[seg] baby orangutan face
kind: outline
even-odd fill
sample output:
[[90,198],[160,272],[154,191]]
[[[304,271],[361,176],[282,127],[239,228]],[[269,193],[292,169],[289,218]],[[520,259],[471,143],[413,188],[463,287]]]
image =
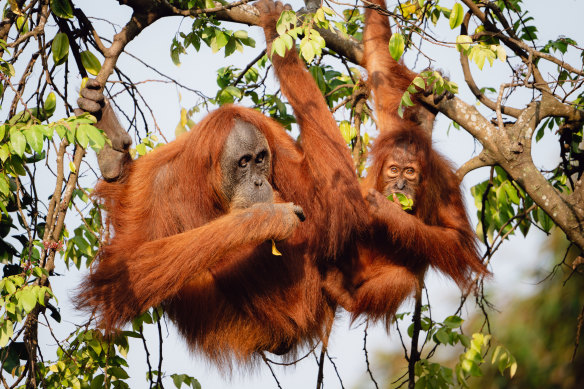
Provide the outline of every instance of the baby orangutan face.
[[405,148],[397,147],[389,158],[385,161],[382,174],[383,182],[383,187],[381,191],[385,196],[389,196],[395,193],[400,193],[412,200],[415,205],[416,201],[416,194],[418,190],[421,177],[420,174],[420,166],[417,155],[410,152]]

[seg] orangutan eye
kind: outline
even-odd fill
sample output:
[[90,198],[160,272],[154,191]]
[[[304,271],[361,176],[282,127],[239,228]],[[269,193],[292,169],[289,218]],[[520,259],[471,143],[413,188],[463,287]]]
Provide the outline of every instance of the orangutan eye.
[[263,163],[265,158],[265,151],[261,151],[256,158],[256,163],[259,164]]
[[415,171],[413,168],[407,168],[405,172],[408,175],[414,175]]
[[390,168],[390,172],[393,174],[397,174],[399,170],[396,166],[391,166]]
[[239,160],[238,166],[243,168],[247,167],[248,164],[251,159],[251,156],[247,155],[243,157]]

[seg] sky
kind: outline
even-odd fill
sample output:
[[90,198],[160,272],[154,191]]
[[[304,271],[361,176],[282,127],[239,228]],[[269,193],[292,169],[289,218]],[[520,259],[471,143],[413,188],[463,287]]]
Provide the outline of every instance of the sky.
[[[246,48],[244,53],[225,58],[222,53],[212,54],[210,49],[204,47],[198,54],[191,51],[180,59],[184,62],[178,67],[173,64],[169,55],[170,42],[177,31],[189,29],[190,19],[165,18],[147,29],[128,45],[127,51],[145,60],[149,65],[187,85],[213,96],[216,90],[216,69],[231,63],[242,68],[264,48],[264,42],[258,27],[234,26],[233,29],[246,29],[257,42],[255,49]],[[534,230],[527,239],[513,237],[496,256],[492,264],[493,278],[487,283],[497,309],[504,311],[511,295],[528,295],[535,290],[535,281],[527,275],[545,259],[540,254],[543,235]],[[171,323],[163,326],[164,344],[164,360],[163,369],[169,373],[186,373],[198,378],[204,388],[276,388],[275,380],[264,365],[251,370],[234,371],[232,376],[226,377],[189,351]],[[582,36],[580,19],[584,13],[584,2],[575,0],[560,0],[553,2],[528,0],[523,3],[535,19],[542,43],[564,34],[580,41]],[[344,387],[353,387],[361,383],[365,367],[363,352],[363,323],[350,324],[342,313],[335,324],[329,348],[343,380]],[[181,107],[189,108],[198,102],[197,96],[164,83],[153,82],[141,84],[139,88],[153,110],[156,122],[171,141]],[[468,134],[451,129],[448,133],[449,121],[441,115],[435,127],[434,137],[435,147],[459,166],[481,150]],[[443,318],[452,313],[458,301],[459,292],[455,285],[443,277],[432,275],[427,283],[435,318]],[[293,367],[274,367],[275,372],[283,388],[314,387],[316,380],[316,362],[312,356]],[[69,300],[84,272],[65,271],[61,261],[57,270],[68,275],[62,282],[54,282],[53,286],[58,298],[64,320],[79,323],[85,320],[84,315],[71,310]],[[124,10],[115,0],[81,0],[74,3],[88,14],[116,23],[121,27],[129,17],[129,9]],[[452,50],[448,53],[424,46],[437,60],[434,66],[442,70],[459,84],[461,97],[467,101],[474,101],[463,81],[457,54]],[[400,350],[399,339],[396,333],[387,335],[384,329],[376,327],[369,332],[368,344],[371,358],[377,351]],[[131,380],[131,387],[139,388],[145,385],[145,358],[141,343],[132,343],[129,356]],[[539,167],[552,166],[557,163],[559,152],[553,136],[546,136],[543,142],[535,147],[533,154]],[[137,81],[160,78],[129,57],[122,54],[119,64]],[[496,62],[492,68],[478,74],[476,66],[473,70],[480,85],[498,86],[497,78],[505,69],[504,65]],[[341,387],[331,364],[327,362],[325,372],[325,384],[327,388]],[[485,179],[485,169],[467,175],[463,183],[466,192],[476,183]],[[147,330],[151,352],[158,349],[154,327]],[[468,206],[475,224],[473,199],[467,199]],[[79,88],[80,80],[74,77],[70,80],[71,88]],[[57,326],[64,336],[73,326]],[[52,342],[45,330],[44,339],[49,350],[52,346]],[[446,38],[449,31],[436,30],[436,35]],[[109,30],[104,21],[95,20],[96,25]],[[372,370],[381,378],[379,367],[374,365]],[[122,107],[131,110],[124,101],[119,101]],[[443,6],[450,6],[452,2],[442,1]],[[362,387],[370,387],[371,383],[365,382]],[[470,305],[465,314],[474,310]],[[410,66],[412,61],[409,57],[406,61]],[[411,304],[402,308],[408,310]],[[174,387],[169,381],[167,387]]]

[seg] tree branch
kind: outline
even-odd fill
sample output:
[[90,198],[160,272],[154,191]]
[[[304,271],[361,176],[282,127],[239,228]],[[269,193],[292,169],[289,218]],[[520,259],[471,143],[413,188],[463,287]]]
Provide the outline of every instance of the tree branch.
[[466,174],[476,169],[487,166],[491,166],[495,164],[495,160],[491,157],[487,151],[483,149],[478,156],[473,157],[462,165],[456,172],[456,174],[459,180],[462,181]]
[[[540,53],[518,40],[512,31],[502,30],[495,26],[479,6],[471,0],[461,0],[485,26],[487,32],[494,34],[516,54],[520,57],[532,75],[535,83],[529,85],[544,93],[540,101],[532,103],[523,110],[502,106],[500,101],[496,102],[487,99],[476,85],[470,72],[467,59],[462,56],[461,61],[466,81],[474,95],[489,108],[500,114],[506,114],[518,118],[513,125],[498,129],[473,106],[457,98],[445,99],[436,105],[431,97],[420,96],[421,100],[427,105],[435,108],[459,124],[482,144],[483,152],[461,167],[458,174],[461,178],[468,172],[480,166],[497,164],[503,167],[523,188],[531,197],[580,248],[584,248],[584,230],[582,222],[583,211],[573,201],[576,197],[569,198],[561,196],[534,165],[531,156],[531,138],[535,129],[542,119],[548,116],[560,116],[575,122],[584,120],[584,113],[556,99],[533,61]],[[172,15],[191,16],[203,10],[181,10],[171,6],[164,0],[118,0],[134,8],[134,14],[131,20],[115,38],[110,48],[104,51],[106,59],[97,78],[103,85],[112,72],[119,56],[127,44],[147,26],[159,18]],[[204,10],[215,15],[218,20],[254,25],[259,25],[259,12],[245,0],[241,0],[228,5]],[[319,30],[329,48],[356,64],[362,63],[363,53],[361,44],[337,31]],[[578,196],[582,197],[582,184],[578,188]],[[509,24],[507,20],[501,20],[503,27]],[[575,69],[562,66],[579,75]],[[315,7],[315,3],[307,0],[307,4]],[[465,19],[468,24],[470,12]]]
[[[490,109],[495,111],[496,107],[496,103],[486,97],[480,90],[476,84],[472,76],[471,70],[470,70],[468,57],[461,51],[460,54],[460,61],[466,83],[469,87],[471,91],[479,101]],[[501,106],[501,113],[515,117],[520,116],[521,110],[511,107]],[[467,12],[461,25],[460,34],[463,35],[468,35],[468,25],[471,16],[471,12]]]
[[467,103],[456,97],[449,99],[444,99],[437,104],[433,100],[433,95],[427,96],[420,94],[418,98],[431,107],[438,110],[451,119],[459,124],[474,137],[481,142],[482,146],[498,153],[498,147],[495,139],[496,127],[491,124],[474,106]]
[[160,18],[167,15],[165,13],[151,12],[146,13],[134,13],[129,21],[119,33],[115,35],[112,44],[109,48],[105,48],[104,52],[105,60],[100,71],[96,77],[96,79],[103,87],[116,66],[117,60],[129,42],[133,39],[145,28]]

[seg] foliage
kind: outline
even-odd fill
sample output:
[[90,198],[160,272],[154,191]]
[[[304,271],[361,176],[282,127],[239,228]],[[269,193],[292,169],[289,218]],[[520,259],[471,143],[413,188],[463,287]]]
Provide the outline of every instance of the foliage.
[[[420,316],[420,333],[416,334],[416,324],[412,323],[408,328],[407,333],[410,338],[420,336],[425,340],[420,350],[420,358],[415,364],[415,389],[431,388],[468,387],[472,382],[471,377],[482,377],[485,365],[498,367],[500,375],[504,375],[506,370],[509,370],[509,377],[513,377],[517,369],[517,364],[515,358],[506,348],[501,345],[494,346],[491,336],[478,332],[469,337],[463,333],[462,326],[464,321],[460,316],[454,315],[446,317],[442,322],[436,322],[429,315],[429,306],[423,306],[421,311],[426,313]],[[457,361],[452,369],[449,365],[436,362],[431,358],[436,352],[446,352],[458,354]],[[401,322],[412,315],[406,312],[397,315],[397,320]],[[428,350],[427,355],[423,355],[424,349]],[[394,382],[399,385],[401,378]],[[459,352],[462,346],[463,351]]]
[[[132,108],[121,112],[136,140],[131,157],[139,158],[159,145],[164,135],[146,118],[153,111],[141,94],[132,72],[116,62],[133,36],[158,19],[172,15],[190,16],[169,41],[170,59],[178,66],[186,54],[221,53],[225,63],[216,70],[217,87],[209,97],[154,69],[151,72],[180,90],[195,94],[200,100],[180,109],[175,130],[177,136],[193,127],[203,111],[232,102],[255,107],[294,131],[295,117],[279,90],[267,81],[271,71],[270,59],[296,46],[332,111],[335,113],[343,138],[351,150],[358,174],[364,173],[371,134],[376,134],[363,76],[350,52],[334,51],[324,32],[334,31],[345,43],[355,44],[361,37],[364,23],[362,9],[324,2],[310,13],[283,12],[277,25],[277,35],[270,52],[257,55],[245,67],[232,58],[257,47],[246,22],[227,12],[228,2],[211,0],[125,1],[138,9],[118,35],[108,35],[100,20],[84,15],[83,7],[74,0],[32,0],[3,2],[3,28],[0,28],[0,103],[4,106],[0,120],[0,260],[4,264],[4,278],[0,281],[0,385],[19,387],[74,388],[129,387],[129,361],[126,359],[132,338],[144,344],[147,354],[148,375],[145,378],[150,387],[167,386],[200,388],[198,380],[189,375],[170,371],[173,367],[151,366],[144,327],[151,327],[160,332],[162,311],[157,307],[135,319],[130,329],[106,339],[93,322],[74,323],[74,331],[62,337],[53,329],[67,328],[51,285],[61,281],[54,266],[86,271],[97,255],[103,231],[100,205],[93,202],[91,193],[97,170],[88,147],[98,152],[108,141],[89,114],[74,115],[76,80],[94,75],[103,83],[114,102],[128,97]],[[522,0],[470,1],[400,1],[395,8],[381,11],[389,15],[397,26],[387,48],[395,60],[425,51],[417,42],[440,43],[442,51],[459,56],[464,69],[472,62],[472,72],[488,72],[506,65],[509,74],[497,75],[500,86],[477,87],[469,68],[464,78],[476,98],[465,104],[459,98],[432,107],[446,113],[459,129],[466,129],[483,146],[481,154],[460,169],[461,176],[477,166],[491,166],[488,178],[485,173],[471,191],[477,209],[477,233],[485,245],[487,261],[518,229],[524,236],[533,230],[532,226],[547,233],[562,230],[578,248],[583,235],[577,184],[584,170],[582,66],[569,67],[567,58],[584,58],[580,44],[569,36],[539,42],[536,22],[524,8]],[[578,283],[571,280],[563,287],[557,278],[546,293],[527,301],[530,318],[522,317],[522,326],[499,324],[509,334],[495,335],[508,349],[495,344],[490,333],[477,332],[470,337],[462,332],[462,318],[457,314],[435,323],[428,315],[416,319],[425,340],[423,348],[409,353],[416,387],[473,386],[479,374],[503,388],[517,369],[516,379],[536,387],[545,376],[578,377],[577,369],[556,366],[545,361],[564,356],[576,337],[564,318],[575,318],[580,312]],[[437,71],[423,70],[402,96],[398,113],[431,95],[458,94],[458,85]],[[562,161],[547,171],[535,167],[531,156],[532,138],[537,143],[556,134]],[[437,363],[434,350],[453,350],[458,356],[451,365]],[[528,110],[535,106],[543,112],[546,105],[556,104],[536,121]],[[525,100],[525,109],[509,110],[513,95]],[[39,345],[39,331],[51,336],[54,348]],[[535,335],[519,337],[529,327]],[[240,24],[223,24],[226,19]],[[414,338],[414,326],[408,332]]]
[[279,35],[272,43],[271,56],[275,53],[283,57],[286,51],[291,49],[297,39],[302,36],[299,45],[299,51],[301,56],[307,63],[311,63],[315,58],[321,56],[322,50],[326,44],[324,40],[318,31],[313,27],[329,28],[329,22],[326,16],[334,16],[333,10],[328,7],[323,6],[316,10],[315,14],[305,14],[299,21],[294,11],[287,10],[282,13],[277,23],[276,29]]
[[582,322],[583,278],[581,271],[582,265],[577,265],[573,268],[567,265],[577,259],[578,251],[568,245],[563,234],[555,231],[546,249],[552,252],[553,263],[547,261],[534,269],[528,278],[538,281],[534,293],[526,297],[518,297],[508,302],[507,307],[500,315],[496,315],[491,323],[494,335],[512,351],[519,365],[516,375],[511,383],[503,379],[497,372],[494,366],[483,369],[484,378],[472,387],[489,389],[500,388],[575,388],[583,378],[584,353],[581,347],[583,335],[581,329]]

